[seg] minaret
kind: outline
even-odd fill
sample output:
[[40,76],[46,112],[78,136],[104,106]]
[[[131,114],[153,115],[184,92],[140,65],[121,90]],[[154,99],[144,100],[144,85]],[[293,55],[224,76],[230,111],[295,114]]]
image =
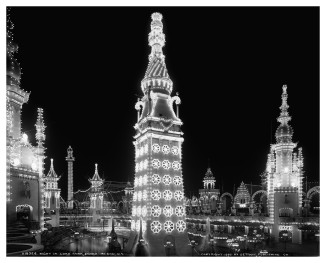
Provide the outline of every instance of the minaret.
[[219,200],[220,191],[219,189],[215,189],[215,184],[216,180],[212,172],[210,167],[208,165],[208,167],[203,180],[204,189],[199,189],[200,198],[202,201],[202,209],[207,213],[211,213],[211,210],[213,210],[217,209],[218,200]]
[[189,243],[186,232],[184,194],[181,161],[181,150],[183,139],[180,127],[182,123],[178,116],[174,113],[173,102],[180,105],[180,99],[177,95],[171,98],[173,83],[168,74],[162,49],[165,44],[165,37],[163,30],[162,15],[158,13],[152,13],[151,31],[148,38],[151,49],[148,66],[144,78],[141,83],[143,98],[137,102],[135,107],[138,111],[139,117],[135,126],[136,133],[134,142],[136,155],[135,160],[136,164],[131,228],[140,234],[140,224],[142,224],[143,237],[148,246],[150,255],[166,255],[165,248],[166,236],[173,236],[178,255],[185,255],[192,252],[187,244]]
[[75,158],[73,156],[73,150],[70,145],[67,150],[67,155],[66,160],[68,164],[68,194],[67,198],[68,206],[69,209],[73,209],[73,171],[73,163],[75,160]]
[[44,212],[43,212],[45,207],[44,198],[45,198],[44,193],[44,182],[43,184],[44,176],[44,169],[45,149],[44,144],[46,136],[45,135],[45,130],[46,126],[44,125],[43,114],[43,110],[42,108],[38,108],[38,113],[37,120],[35,125],[36,129],[36,136],[35,134],[37,145],[37,153],[36,153],[38,161],[38,165],[39,181],[40,181],[39,186],[39,207],[40,221],[40,225],[41,229],[44,229]]
[[61,178],[57,176],[57,175],[54,169],[53,163],[53,159],[51,159],[51,164],[50,169],[47,175],[48,176],[44,176],[45,187],[44,191],[45,201],[45,210],[47,214],[47,217],[51,217],[51,220],[48,221],[49,225],[50,224],[54,227],[58,227],[60,222],[59,223],[60,215],[59,217],[60,201],[60,194],[61,190],[58,187],[58,180]]
[[[280,124],[276,131],[276,144],[271,145],[271,150],[268,156],[267,169],[267,179],[268,207],[269,215],[274,221],[273,235],[278,238],[278,234],[284,227],[282,221],[284,217],[294,218],[301,215],[302,203],[303,158],[301,149],[300,147],[297,154],[294,150],[297,146],[297,143],[292,142],[293,130],[291,126],[288,123],[291,119],[288,112],[289,107],[287,103],[288,94],[287,93],[287,86],[283,84],[282,102],[280,115],[277,119]],[[299,232],[296,226],[292,226],[293,242],[299,242]]]

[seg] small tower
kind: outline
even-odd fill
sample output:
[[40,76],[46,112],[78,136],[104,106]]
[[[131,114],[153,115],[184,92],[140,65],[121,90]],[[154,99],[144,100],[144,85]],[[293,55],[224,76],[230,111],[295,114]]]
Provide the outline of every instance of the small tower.
[[47,176],[44,176],[45,190],[44,188],[45,204],[45,218],[47,219],[52,218],[46,222],[50,224],[54,227],[58,227],[59,226],[59,222],[60,216],[59,217],[60,201],[60,191],[61,191],[58,187],[58,180],[60,179],[55,172],[53,164],[53,159],[51,159],[51,166]]
[[98,167],[97,169],[98,164],[95,164],[95,172],[93,176],[89,181],[91,184],[91,188],[89,192],[90,204],[90,211],[93,215],[93,223],[100,219],[100,212],[103,208],[103,184],[104,180],[100,178],[99,174],[98,173]]
[[200,199],[201,205],[203,212],[207,213],[211,213],[212,210],[216,210],[217,208],[217,202],[219,198],[220,193],[220,189],[215,189],[215,183],[216,181],[210,167],[208,167],[203,180],[204,188],[205,189],[199,189]]
[[132,207],[133,191],[133,187],[132,187],[130,182],[128,181],[124,191],[125,191],[125,196],[122,197],[124,206],[124,213],[130,214],[131,212]]
[[268,209],[270,218],[273,219],[274,223],[272,232],[277,242],[282,231],[289,231],[289,235],[294,243],[301,242],[301,233],[296,225],[289,226],[288,222],[294,221],[294,218],[300,216],[302,211],[302,197],[303,163],[302,151],[300,147],[297,154],[293,151],[297,147],[297,143],[292,142],[293,130],[291,126],[288,123],[291,119],[288,112],[289,107],[287,103],[288,94],[287,93],[287,86],[283,84],[282,102],[280,115],[277,119],[280,124],[276,131],[276,144],[271,145],[270,153],[268,156],[267,169],[267,182],[268,204]]
[[68,164],[68,193],[67,197],[68,207],[69,209],[73,209],[73,163],[75,160],[75,158],[73,156],[73,150],[70,145],[67,150],[67,155],[66,160]]

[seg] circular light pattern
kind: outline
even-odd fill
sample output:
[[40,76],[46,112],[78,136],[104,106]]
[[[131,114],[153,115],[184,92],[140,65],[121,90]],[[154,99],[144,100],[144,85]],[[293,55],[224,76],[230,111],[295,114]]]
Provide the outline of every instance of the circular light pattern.
[[162,226],[160,222],[158,221],[153,221],[151,224],[151,229],[155,234],[160,232],[162,228]]
[[167,160],[164,160],[162,163],[162,167],[165,169],[169,169],[171,167],[171,163]]
[[147,214],[147,208],[148,207],[144,206],[142,208],[142,215],[144,218]]
[[[136,216],[136,208],[135,205],[132,209],[132,216]],[[134,223],[135,223],[135,222],[134,221]]]
[[147,175],[145,174],[143,177],[143,185],[147,185],[148,179]]
[[174,184],[177,185],[181,185],[182,181],[182,180],[180,176],[174,176],[173,181]]
[[134,193],[133,196],[133,201],[137,201],[137,193]]
[[142,192],[140,190],[137,195],[138,195],[138,201],[141,201],[142,197]]
[[168,205],[164,207],[163,210],[163,214],[167,217],[171,217],[171,216],[173,213],[173,208],[169,205]]
[[165,190],[163,193],[163,198],[166,200],[171,200],[172,198],[172,192],[169,190]]
[[154,205],[151,209],[151,212],[152,216],[157,217],[159,217],[161,213],[161,209],[158,205]]
[[142,180],[142,176],[139,176],[138,183],[139,186],[142,186],[143,181]]
[[144,201],[145,200],[146,202],[147,198],[147,190],[144,190],[143,193],[142,197]]
[[172,164],[172,168],[175,170],[179,170],[180,168],[180,163],[178,161],[174,161]]
[[139,168],[139,164],[137,162],[136,164],[135,171],[138,172]]
[[159,175],[157,174],[153,174],[152,176],[152,180],[153,184],[159,184],[161,181],[161,179]]
[[[136,215],[139,217],[141,214],[141,206],[138,206],[137,208]],[[139,220],[138,219],[138,221],[139,221]]]
[[140,151],[139,152],[140,156],[143,155],[143,147],[140,147]]
[[174,227],[174,225],[172,221],[166,221],[164,224],[164,229],[167,233],[171,233],[173,231]]
[[135,177],[134,186],[137,187],[138,185],[138,179],[139,178]]
[[158,159],[154,159],[153,158],[152,163],[153,168],[159,168],[161,164],[159,160]]
[[157,144],[153,144],[152,147],[152,151],[156,153],[158,153],[160,150],[160,146]]
[[148,160],[146,160],[148,159],[144,160],[143,165],[143,169],[147,169],[148,165]]
[[147,154],[148,152],[148,144],[144,145],[144,154]]
[[163,145],[162,150],[162,151],[164,154],[168,154],[170,151],[170,147],[167,145]]
[[172,181],[171,176],[169,175],[164,175],[162,181],[165,185],[170,185]]
[[153,200],[159,200],[161,198],[161,194],[159,190],[155,190],[151,191],[151,196]]
[[182,192],[178,190],[178,192],[177,190],[174,194],[174,197],[177,201],[181,201],[183,198],[183,193]]
[[178,147],[174,146],[173,146],[171,150],[171,152],[175,155],[176,155],[180,152],[179,151]]
[[135,221],[133,220],[131,220],[131,230],[135,230]]
[[186,228],[186,224],[183,220],[179,220],[176,224],[176,228],[179,232],[183,232]]
[[184,215],[184,211],[185,211],[183,206],[177,206],[175,209],[175,213],[178,217],[182,217]]

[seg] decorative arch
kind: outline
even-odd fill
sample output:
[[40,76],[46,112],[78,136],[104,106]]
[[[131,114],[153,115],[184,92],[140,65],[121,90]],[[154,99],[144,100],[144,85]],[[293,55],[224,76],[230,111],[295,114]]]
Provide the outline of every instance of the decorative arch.
[[[264,195],[267,196],[267,191],[263,190],[259,190],[257,191],[253,194],[251,199],[254,200],[255,196],[259,194],[262,194],[263,197]],[[261,198],[262,200],[262,197]]]
[[209,198],[212,200],[218,200],[218,197],[215,195],[213,195]]
[[233,202],[233,197],[230,193],[226,192],[222,194],[220,198],[220,201],[222,201],[223,197],[228,196],[230,197]]
[[307,197],[310,201],[312,197],[312,196],[318,193],[319,195],[320,191],[320,186],[316,186],[308,190],[307,195]]

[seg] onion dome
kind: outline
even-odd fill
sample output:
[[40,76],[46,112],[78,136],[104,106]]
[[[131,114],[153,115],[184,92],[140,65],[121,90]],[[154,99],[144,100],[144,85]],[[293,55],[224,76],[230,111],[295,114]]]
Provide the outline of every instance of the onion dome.
[[281,112],[280,116],[276,119],[280,122],[280,126],[277,128],[275,136],[276,136],[277,143],[288,143],[292,142],[293,129],[292,128],[288,123],[291,119],[289,115],[288,110],[289,107],[287,103],[288,94],[287,93],[287,86],[283,84],[282,90],[283,88],[282,99],[282,105],[280,106]]
[[7,85],[20,85],[21,73],[21,69],[19,64],[14,56],[14,55],[18,50],[18,45],[13,42],[13,35],[12,31],[14,27],[13,23],[11,22],[9,14],[7,16]]
[[144,94],[146,94],[150,88],[153,92],[160,92],[165,94],[170,95],[172,91],[173,83],[169,77],[165,62],[165,57],[163,54],[162,49],[165,44],[165,36],[163,30],[162,15],[159,13],[153,13],[151,17],[152,17],[151,27],[151,31],[148,38],[149,44],[152,48],[151,53],[149,56],[149,62],[144,78],[141,83],[141,87]]

